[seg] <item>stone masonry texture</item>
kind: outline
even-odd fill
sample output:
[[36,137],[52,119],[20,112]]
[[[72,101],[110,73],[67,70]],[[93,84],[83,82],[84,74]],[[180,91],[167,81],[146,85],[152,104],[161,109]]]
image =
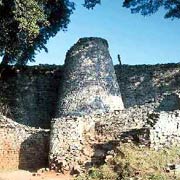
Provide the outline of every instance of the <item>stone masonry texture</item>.
[[[29,67],[0,66],[0,137],[0,170],[5,169],[36,169],[47,166],[49,157],[51,168],[70,170],[88,166],[93,160],[97,160],[104,150],[96,149],[96,147],[101,140],[107,142],[135,140],[152,148],[158,149],[167,146],[180,145],[180,64],[135,65],[117,65],[113,67],[111,58],[109,54],[107,41],[100,38],[81,38],[67,53],[66,60],[64,66],[44,65]],[[108,145],[108,149],[111,150],[111,145]],[[97,137],[101,137],[97,141]]]
[[59,87],[59,82],[61,81],[62,73],[62,66],[48,66],[48,68],[45,66],[38,66],[36,67],[17,67],[19,68],[11,67],[5,67],[7,68],[0,67],[0,72],[2,72],[0,80],[0,106],[1,104],[0,112],[6,116],[21,124],[27,125],[32,127],[43,128],[50,128],[50,122],[53,117],[55,117],[55,111],[57,104],[58,95]]
[[111,112],[120,109],[124,109],[119,87],[116,77],[112,60],[109,54],[108,48],[108,44],[106,40],[99,38],[82,38],[67,52],[64,69],[64,74],[63,78],[62,87],[60,94],[57,118],[52,121],[51,131],[50,148],[50,166],[56,166],[60,162],[56,160],[62,159],[68,163],[72,165],[74,161],[75,165],[81,158],[79,157],[80,153],[83,148],[82,144],[83,142],[83,135],[86,130],[89,126],[89,123],[80,119],[75,118],[71,120],[62,119],[62,117],[73,116],[77,116],[90,115],[100,113]]
[[21,125],[9,119],[4,116],[0,115],[0,138],[1,136],[0,143],[0,170],[14,170],[18,169],[29,170],[36,170],[43,167],[48,165],[49,142],[49,130],[39,129],[32,128],[24,125]]
[[121,97],[119,86],[117,82],[112,60],[109,53],[108,48],[108,44],[106,40],[99,38],[82,38],[67,52],[64,69],[64,73],[62,87],[60,90],[60,96],[57,117],[61,116],[76,115],[78,116],[113,111],[117,109],[123,109],[124,107]]

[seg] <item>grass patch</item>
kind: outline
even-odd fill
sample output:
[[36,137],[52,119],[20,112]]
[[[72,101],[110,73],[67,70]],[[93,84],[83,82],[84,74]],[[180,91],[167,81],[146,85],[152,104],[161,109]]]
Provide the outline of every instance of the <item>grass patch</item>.
[[147,147],[140,147],[130,143],[125,143],[118,147],[117,146],[116,152],[117,152],[116,156],[105,164],[99,167],[94,167],[90,169],[88,173],[81,176],[76,179],[79,180],[180,180],[180,176],[175,172],[166,172],[167,164],[180,164],[180,148],[176,147],[168,148],[157,151],[150,149]]

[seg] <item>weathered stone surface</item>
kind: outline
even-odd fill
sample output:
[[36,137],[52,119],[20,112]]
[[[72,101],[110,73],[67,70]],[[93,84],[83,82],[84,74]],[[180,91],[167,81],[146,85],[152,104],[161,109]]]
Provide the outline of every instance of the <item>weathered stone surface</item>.
[[106,40],[99,38],[82,38],[67,52],[64,69],[64,73],[59,104],[57,117],[62,116],[72,115],[79,116],[87,114],[93,114],[97,113],[108,112],[124,108],[124,106],[121,97],[119,86],[117,82],[112,60],[109,53],[108,48],[108,44]]
[[150,130],[150,137],[151,147],[154,148],[161,148],[166,146],[166,147],[174,145],[179,145],[180,141],[180,110],[176,110],[178,111],[170,112],[160,112],[157,117],[156,122],[152,128]]
[[[149,107],[153,110],[158,110],[161,102],[174,92],[175,93],[180,94],[180,64],[159,64],[155,65],[117,65],[115,66],[115,70],[118,82],[121,89],[121,93],[123,101],[125,108],[133,107],[138,105],[144,105]],[[166,109],[172,109],[172,104],[170,103],[165,103]]]
[[[82,166],[86,166],[87,161],[89,162],[100,163],[100,161],[105,160],[107,153],[113,149],[111,144],[107,143],[116,140],[120,142],[126,142],[133,141],[142,145],[148,146],[152,148],[158,149],[164,147],[168,147],[174,145],[178,145],[180,141],[180,131],[179,127],[180,121],[180,110],[173,111],[169,112],[157,112],[149,111],[152,109],[142,106],[139,107],[129,108],[124,110],[114,111],[114,112],[98,114],[91,116],[77,117],[73,117],[57,119],[52,123],[54,131],[51,132],[50,160],[53,160],[49,162],[56,164],[53,158],[67,161],[68,166],[73,166],[73,163],[79,163],[80,160]],[[97,145],[101,142],[106,142],[106,145]],[[92,150],[87,152],[86,147],[90,147]]]
[[1,115],[0,116],[0,166],[0,170],[10,170],[15,169],[32,170],[36,170],[40,168],[48,166],[49,141],[49,130],[31,128],[27,126],[19,124]]
[[86,116],[82,117],[68,117],[70,118],[65,117],[60,119],[55,119],[52,123],[50,141],[50,153],[49,157],[50,163],[50,168],[53,169],[60,171],[64,168],[63,164],[67,163],[66,164],[67,167],[71,172],[78,163],[84,159],[85,156],[87,157],[87,155],[85,155],[83,150],[86,146],[86,133],[91,132],[92,137],[93,136],[94,128],[94,122],[92,118],[86,118],[90,116]]
[[58,93],[59,85],[60,80],[61,82],[62,66],[47,66],[21,67],[11,67],[6,67],[4,70],[2,66],[0,69],[1,74],[0,81],[0,112],[6,116],[21,124],[33,127],[47,128],[48,130],[50,127],[50,123],[51,119],[55,117],[55,112],[57,104]]
[[[50,165],[60,172],[72,170],[79,173],[79,166],[84,167],[90,167],[95,163],[100,163],[109,159],[109,154],[113,149],[113,143],[124,141],[134,141],[157,149],[166,146],[179,145],[180,141],[179,129],[180,119],[180,64],[144,65],[129,66],[127,65],[115,66],[115,70],[118,82],[116,80],[110,56],[107,50],[108,46],[106,41],[98,38],[91,38],[89,39],[81,39],[67,54],[66,65],[61,67],[57,66],[39,66],[23,68],[17,67],[0,67],[1,76],[0,79],[0,113],[6,116],[0,116],[0,169],[24,168],[40,168],[46,164],[49,152]],[[51,130],[50,151],[48,150],[49,140],[49,131],[41,128],[50,128],[51,123]],[[126,108],[122,110],[124,104]]]
[[100,113],[111,112],[115,110],[119,110],[124,108],[123,104],[112,61],[108,51],[108,44],[106,40],[99,38],[83,38],[78,41],[68,52],[66,56],[63,79],[62,88],[60,92],[60,96],[57,117],[52,123],[51,130],[50,155],[50,164],[54,164],[56,160],[64,158],[69,163],[75,162],[81,160],[80,156],[82,153],[83,146],[81,142],[85,141],[83,135],[86,130],[90,125],[91,119],[88,119],[88,121],[78,118],[70,119],[66,118],[64,119],[58,117],[77,116],[90,115]]

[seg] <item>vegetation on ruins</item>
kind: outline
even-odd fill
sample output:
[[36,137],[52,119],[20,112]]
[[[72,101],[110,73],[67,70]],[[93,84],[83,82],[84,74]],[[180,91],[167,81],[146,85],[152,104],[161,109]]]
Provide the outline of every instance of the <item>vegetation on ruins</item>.
[[[46,44],[49,38],[55,36],[59,30],[66,30],[68,25],[70,22],[70,16],[75,9],[75,1],[65,0],[0,0],[0,56],[3,56],[2,64],[8,64],[15,63],[21,65],[25,65],[29,61],[34,61],[35,53],[43,49],[47,52]],[[143,15],[148,15],[154,13],[159,10],[160,7],[164,7],[167,11],[165,17],[168,18],[180,18],[180,1],[163,0],[159,1],[153,0],[141,1],[143,0],[124,0],[123,7],[130,8],[132,13],[140,13]],[[101,0],[84,0],[84,7],[89,9],[93,9],[96,5],[101,3]]]
[[103,165],[91,168],[86,174],[80,176],[75,180],[85,180],[83,179],[90,180],[131,180],[129,179],[136,180],[140,179],[145,180],[180,180],[180,174],[175,171],[168,171],[167,165],[170,164],[176,163],[179,161],[180,153],[180,149],[177,147],[165,148],[161,150],[157,151],[150,149],[147,147],[140,146],[130,143],[124,143],[116,147],[118,151],[117,155],[113,157],[108,159]]

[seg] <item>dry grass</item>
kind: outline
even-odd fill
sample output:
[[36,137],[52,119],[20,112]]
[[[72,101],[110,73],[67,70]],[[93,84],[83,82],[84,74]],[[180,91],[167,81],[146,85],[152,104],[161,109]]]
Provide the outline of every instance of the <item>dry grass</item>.
[[163,149],[158,151],[152,150],[147,147],[140,147],[130,143],[125,143],[118,147],[118,151],[117,156],[109,161],[105,164],[97,168],[93,168],[86,174],[84,176],[78,177],[78,180],[114,180],[180,180],[180,175],[175,171],[167,173],[166,170],[167,164],[180,164],[180,148],[176,147],[171,148],[167,149]]

